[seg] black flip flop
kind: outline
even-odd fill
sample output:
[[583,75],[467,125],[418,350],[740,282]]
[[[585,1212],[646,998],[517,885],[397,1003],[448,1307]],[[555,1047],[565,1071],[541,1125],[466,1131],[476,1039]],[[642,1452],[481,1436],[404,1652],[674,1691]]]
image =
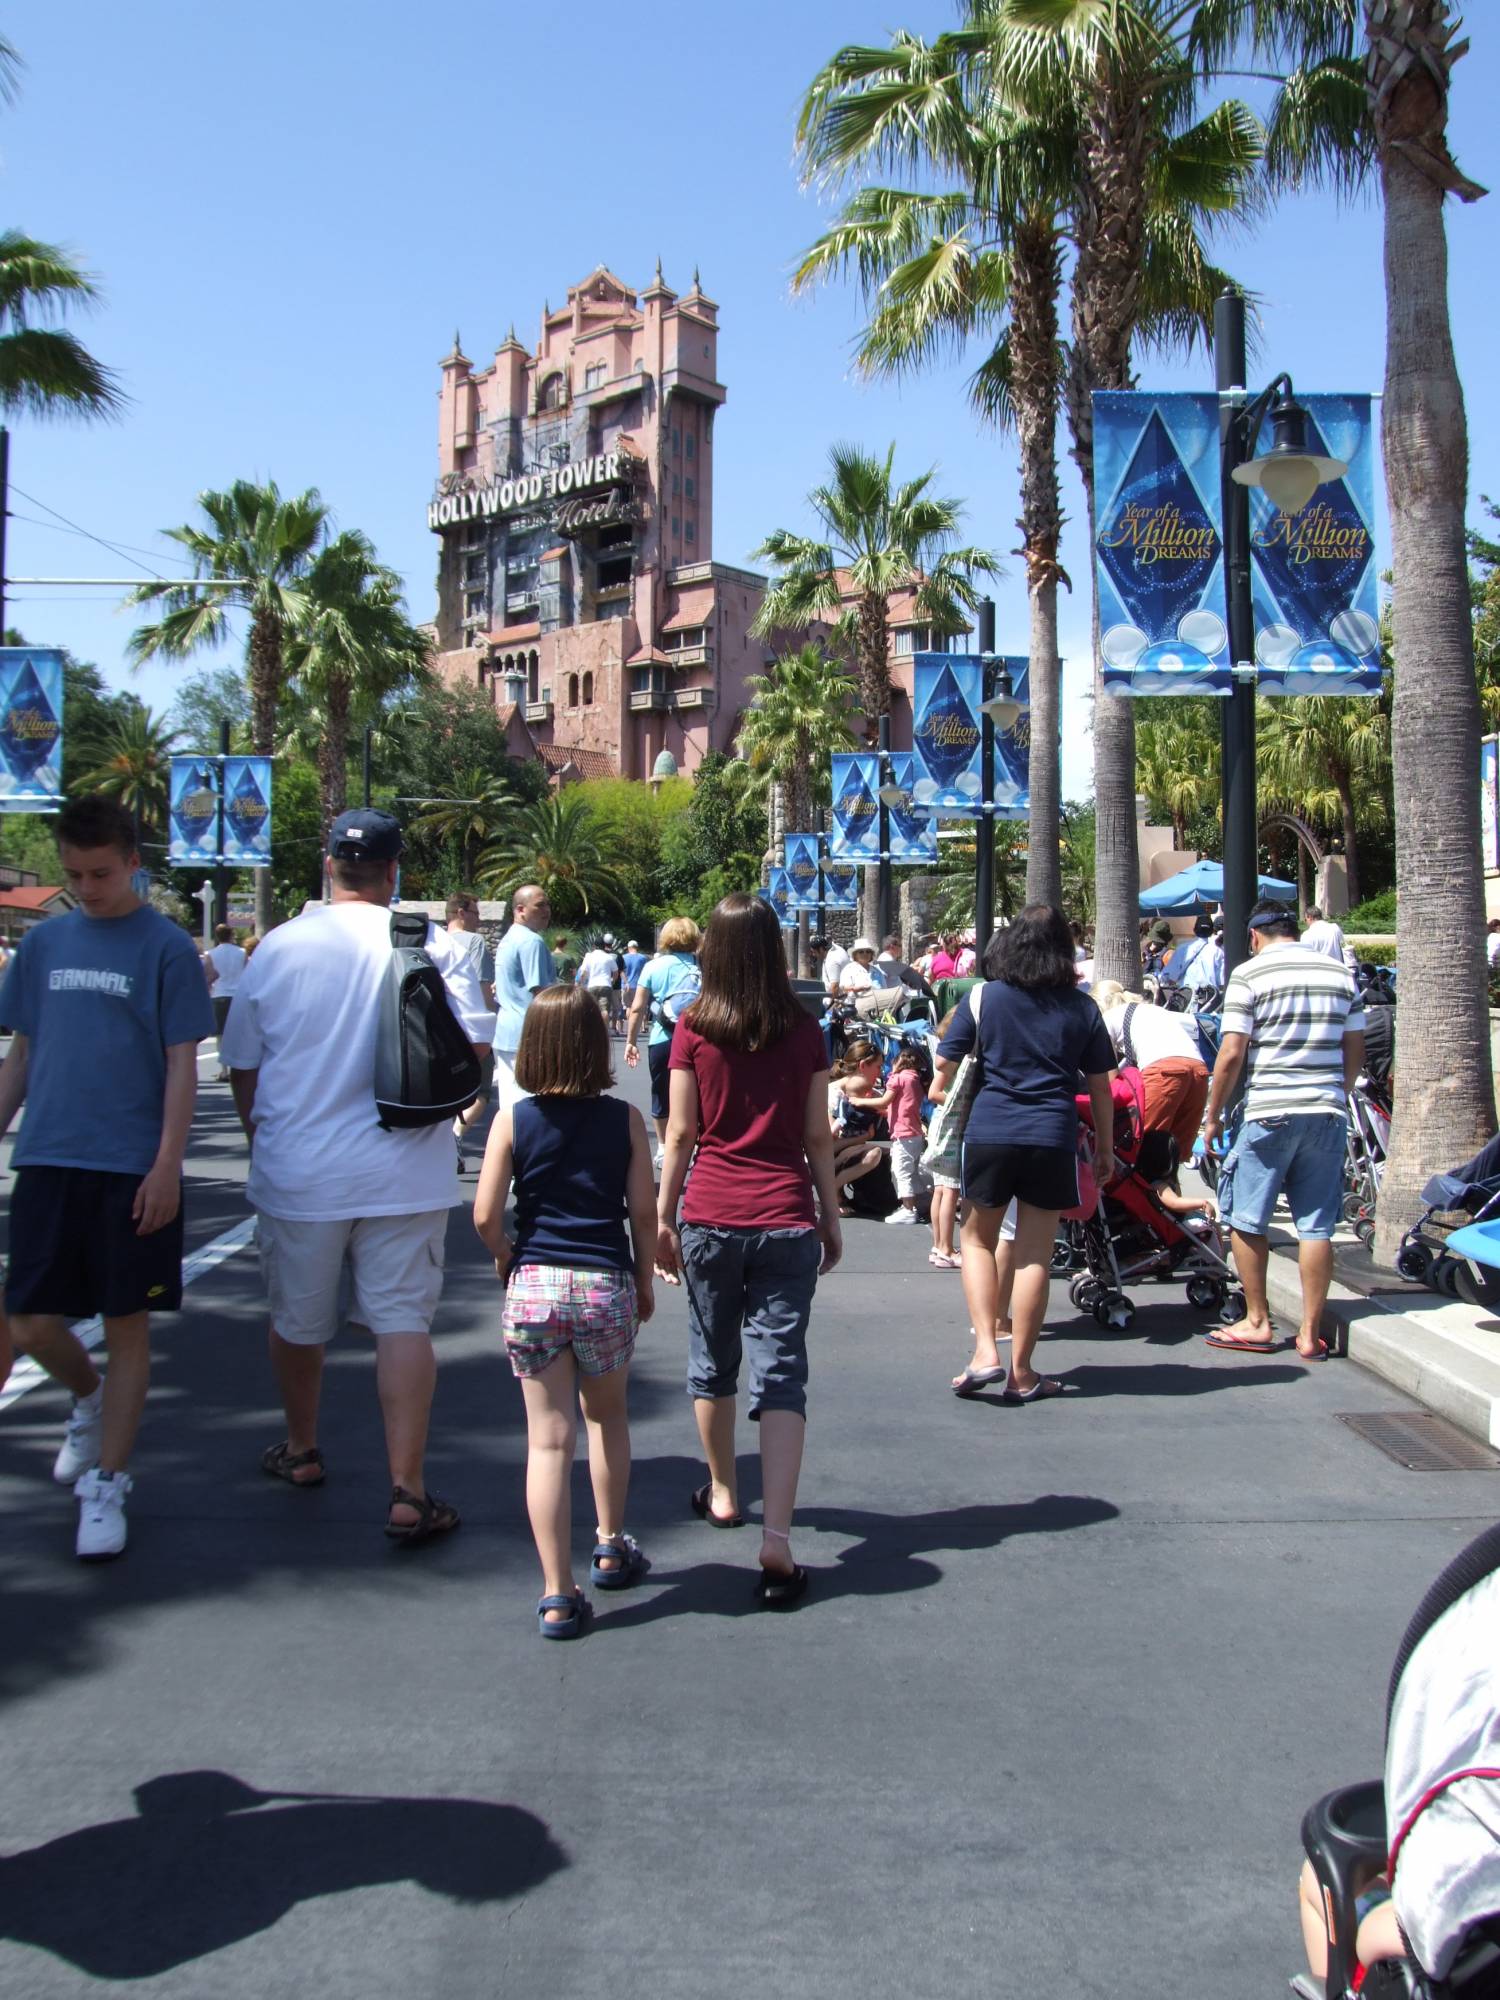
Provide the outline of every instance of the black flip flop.
[[809,1571],[797,1564],[790,1574],[763,1570],[754,1590],[754,1599],[763,1610],[791,1610],[806,1594],[810,1583]]
[[691,1493],[690,1502],[693,1513],[715,1528],[726,1529],[736,1528],[744,1524],[744,1515],[737,1513],[730,1517],[722,1517],[712,1512],[710,1504],[712,1487],[711,1482]]

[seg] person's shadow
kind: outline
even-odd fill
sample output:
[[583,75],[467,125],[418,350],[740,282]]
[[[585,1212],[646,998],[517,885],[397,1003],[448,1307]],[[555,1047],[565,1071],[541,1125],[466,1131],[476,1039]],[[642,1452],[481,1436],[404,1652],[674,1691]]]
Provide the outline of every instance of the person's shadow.
[[135,1788],[138,1816],[88,1827],[0,1860],[0,1937],[50,1952],[97,1978],[129,1980],[157,1976],[270,1928],[300,1901],[370,1885],[410,1881],[459,1903],[481,1903],[509,1898],[539,1884],[568,1861],[540,1819],[519,1807],[462,1799],[374,1797],[259,1792],[224,1772],[196,1771],[159,1776]]

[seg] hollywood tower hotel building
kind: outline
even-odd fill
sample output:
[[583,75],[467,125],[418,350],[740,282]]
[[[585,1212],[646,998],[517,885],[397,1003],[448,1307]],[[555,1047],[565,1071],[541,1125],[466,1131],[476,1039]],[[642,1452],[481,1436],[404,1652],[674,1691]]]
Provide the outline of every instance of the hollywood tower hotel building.
[[691,773],[710,749],[732,750],[749,675],[764,671],[770,648],[748,634],[765,586],[762,578],[712,561],[713,420],[727,393],[717,377],[718,310],[697,282],[680,298],[657,276],[639,296],[602,266],[568,292],[565,307],[544,310],[535,352],[510,333],[489,364],[477,370],[456,344],[442,365],[438,484],[427,518],[439,541],[437,664],[446,679],[490,689],[514,757],[540,757],[556,776],[648,778],[667,762]]

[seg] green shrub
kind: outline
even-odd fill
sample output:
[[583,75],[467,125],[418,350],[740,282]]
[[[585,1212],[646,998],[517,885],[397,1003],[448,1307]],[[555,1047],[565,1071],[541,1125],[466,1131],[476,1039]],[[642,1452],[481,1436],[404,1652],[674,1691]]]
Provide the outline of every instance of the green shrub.
[[1396,890],[1392,888],[1364,901],[1338,920],[1346,935],[1365,933],[1394,933],[1396,929]]
[[1391,966],[1396,965],[1396,948],[1394,936],[1389,941],[1370,944],[1351,943],[1351,948],[1361,963],[1376,966],[1386,965]]

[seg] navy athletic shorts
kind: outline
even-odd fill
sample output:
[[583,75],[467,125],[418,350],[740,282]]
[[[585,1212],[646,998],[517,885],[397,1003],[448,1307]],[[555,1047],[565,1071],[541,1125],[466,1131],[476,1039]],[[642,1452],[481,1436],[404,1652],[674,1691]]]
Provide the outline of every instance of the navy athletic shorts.
[[184,1211],[180,1202],[175,1219],[149,1235],[139,1236],[131,1211],[143,1175],[35,1165],[16,1170],[9,1210],[9,1252],[4,1304],[9,1315],[46,1314],[75,1319],[92,1316],[123,1317],[142,1311],[173,1311],[181,1308]]

